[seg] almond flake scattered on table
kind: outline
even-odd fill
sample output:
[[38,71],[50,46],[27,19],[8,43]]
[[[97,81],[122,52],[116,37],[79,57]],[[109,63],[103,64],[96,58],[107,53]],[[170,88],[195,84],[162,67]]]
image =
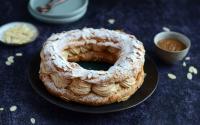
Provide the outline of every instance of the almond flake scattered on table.
[[11,62],[7,61],[4,63],[8,66],[12,65],[11,64]]
[[183,67],[186,67],[186,62],[184,62],[182,63]]
[[187,73],[187,79],[192,80],[192,74],[191,73]]
[[8,61],[12,63],[14,62],[14,56],[10,56],[7,58],[7,62]]
[[190,66],[189,68],[189,72],[195,74],[196,75],[198,73],[197,68],[193,67],[195,66]]
[[113,18],[109,19],[108,20],[109,25],[110,24],[114,24],[115,23],[115,19],[111,19]]
[[[8,67],[9,66],[14,63],[14,56],[11,56],[7,57],[7,59],[5,63]],[[14,54],[17,56],[22,56],[24,54],[17,52],[19,53]]]
[[193,69],[194,70],[192,66],[190,66],[188,70],[190,73],[193,73]]
[[168,77],[171,79],[176,79],[176,76],[174,74],[170,73],[168,73]]
[[10,107],[10,111],[13,112],[17,110],[17,106],[14,105]]
[[1,111],[3,111],[5,109],[1,107],[0,110]]
[[16,56],[22,56],[24,54],[20,53],[16,53]]
[[14,63],[14,56],[10,56],[8,57],[7,58],[7,59],[5,63],[8,67],[9,66],[13,63]]
[[35,118],[30,118],[31,123],[34,124],[35,124]]
[[190,60],[190,57],[185,57],[185,60]]
[[194,71],[193,72],[195,75],[199,73],[198,72],[197,68],[194,67]]
[[163,29],[163,31],[169,32],[171,30],[169,28],[165,27],[161,28]]

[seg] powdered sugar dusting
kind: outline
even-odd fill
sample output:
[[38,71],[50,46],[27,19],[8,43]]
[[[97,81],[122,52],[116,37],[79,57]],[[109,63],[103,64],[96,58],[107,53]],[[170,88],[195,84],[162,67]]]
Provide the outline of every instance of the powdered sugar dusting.
[[[56,72],[55,66],[63,70],[63,73],[69,73],[66,77],[79,78],[88,82],[96,84],[101,83],[108,81],[109,81],[117,72],[120,79],[124,79],[128,76],[135,71],[140,70],[141,67],[144,63],[144,56],[145,52],[142,43],[135,38],[134,36],[126,34],[125,33],[112,30],[100,29],[85,28],[82,30],[74,30],[57,34],[53,34],[47,41],[44,45],[42,53],[45,55],[43,60],[44,64],[52,68],[48,68],[53,71],[51,72]],[[86,40],[93,37],[97,37],[99,38],[106,39],[109,41],[103,42],[99,42],[98,44],[106,46],[109,46],[122,49],[121,50],[121,52],[120,56],[115,64],[106,71],[105,72],[92,70],[88,70],[84,69],[78,65],[72,66],[73,62],[68,62],[63,56],[62,58],[61,52],[64,48],[73,44],[71,41],[80,39],[81,38]],[[113,44],[112,40],[118,42]],[[92,41],[87,41],[87,43],[92,43]],[[89,74],[90,78],[87,78]]]

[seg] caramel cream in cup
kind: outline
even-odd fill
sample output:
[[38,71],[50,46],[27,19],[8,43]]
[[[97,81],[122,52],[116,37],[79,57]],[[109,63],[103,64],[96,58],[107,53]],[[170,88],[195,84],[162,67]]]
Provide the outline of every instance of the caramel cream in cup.
[[167,51],[180,51],[185,49],[186,47],[186,45],[179,40],[170,38],[169,39],[165,39],[161,40],[157,43],[157,46],[161,48],[162,49],[166,50]]
[[169,31],[171,32],[161,32],[157,34],[154,38],[155,49],[158,56],[160,58],[164,61],[171,64],[181,60],[186,56],[190,48],[191,44],[191,43],[188,37],[180,33],[176,32],[175,32]]

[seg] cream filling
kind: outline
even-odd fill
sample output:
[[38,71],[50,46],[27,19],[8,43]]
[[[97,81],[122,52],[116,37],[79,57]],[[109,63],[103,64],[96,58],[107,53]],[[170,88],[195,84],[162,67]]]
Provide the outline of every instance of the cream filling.
[[119,83],[120,85],[126,88],[128,88],[132,86],[132,85],[136,83],[136,81],[134,77],[130,77],[132,78],[129,78]]
[[78,79],[74,79],[72,83],[71,83],[69,87],[72,92],[73,90],[73,93],[80,95],[84,95],[88,94],[91,90],[91,84],[89,84],[85,82]]
[[64,79],[61,78],[61,76],[60,78],[58,74],[50,74],[52,80],[57,88],[64,88],[68,86],[69,84],[70,82],[71,84],[71,80],[69,78],[68,80]]
[[119,87],[119,85],[114,83],[110,83],[112,84],[98,85],[93,85],[92,89],[94,93],[95,93],[101,96],[106,96],[104,97],[111,95],[117,91]]

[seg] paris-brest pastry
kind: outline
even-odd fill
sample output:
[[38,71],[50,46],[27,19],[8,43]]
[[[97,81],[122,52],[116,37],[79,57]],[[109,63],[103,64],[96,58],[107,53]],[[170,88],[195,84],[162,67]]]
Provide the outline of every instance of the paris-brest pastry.
[[[109,104],[116,102],[125,101],[139,89],[143,82],[144,78],[144,73],[143,69],[145,58],[144,59],[145,52],[143,44],[132,35],[119,31],[103,29],[85,28],[81,30],[73,30],[52,35],[44,44],[40,54],[41,58],[40,68],[39,75],[40,73],[40,78],[48,91],[52,94],[64,100],[69,101],[95,106]],[[75,63],[79,61],[96,61],[105,62],[113,65],[106,71],[102,70],[89,70],[82,67],[77,63]]]

